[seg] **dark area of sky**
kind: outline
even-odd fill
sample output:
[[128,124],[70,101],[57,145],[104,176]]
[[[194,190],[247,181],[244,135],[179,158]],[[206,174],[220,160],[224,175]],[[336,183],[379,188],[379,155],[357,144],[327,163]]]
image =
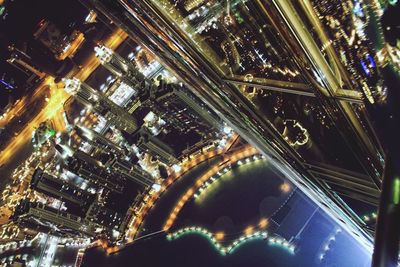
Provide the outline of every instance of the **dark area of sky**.
[[5,82],[10,83],[15,83],[14,89],[7,87],[4,83],[0,83],[0,100],[2,104],[7,103],[8,98],[11,96],[15,99],[20,97],[30,88],[25,88],[23,82],[26,78],[26,75],[5,61],[9,55],[7,47],[11,44],[21,45],[25,42],[29,43],[33,41],[33,34],[37,28],[38,23],[44,18],[52,22],[64,32],[67,33],[71,31],[77,23],[81,23],[85,18],[87,11],[79,1],[75,0],[5,0],[6,11],[0,19],[0,54],[0,79]]

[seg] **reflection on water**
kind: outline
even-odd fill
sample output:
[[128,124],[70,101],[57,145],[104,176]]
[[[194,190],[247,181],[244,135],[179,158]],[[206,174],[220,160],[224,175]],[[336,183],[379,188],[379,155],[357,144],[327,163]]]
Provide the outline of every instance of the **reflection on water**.
[[223,243],[228,243],[244,233],[245,229],[250,225],[256,226],[260,219],[267,218],[269,223],[266,229],[270,236],[280,236],[296,246],[295,254],[290,253],[280,246],[274,246],[264,240],[257,239],[247,242],[230,254],[222,255],[210,241],[200,235],[186,235],[168,242],[164,234],[145,240],[140,241],[126,248],[117,254],[106,256],[98,249],[94,249],[88,252],[85,258],[83,266],[134,266],[138,265],[154,267],[163,266],[219,267],[224,266],[248,267],[267,266],[328,266],[351,267],[365,267],[370,265],[370,255],[348,234],[340,229],[336,224],[302,193],[291,186],[292,191],[282,190],[281,186],[283,182],[267,162],[257,162],[236,168],[224,175],[198,199],[189,201],[181,212],[173,230],[194,225],[203,227],[214,233],[223,231],[225,235]]

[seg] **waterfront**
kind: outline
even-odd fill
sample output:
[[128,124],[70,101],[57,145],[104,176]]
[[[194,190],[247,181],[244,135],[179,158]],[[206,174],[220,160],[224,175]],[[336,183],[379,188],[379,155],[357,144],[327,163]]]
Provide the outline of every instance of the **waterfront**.
[[[153,267],[162,266],[189,266],[200,267],[235,266],[239,267],[276,266],[319,266],[364,267],[369,266],[370,254],[336,224],[299,191],[282,191],[281,186],[283,182],[267,161],[259,161],[237,167],[223,175],[197,199],[190,199],[179,214],[178,219],[169,232],[173,232],[187,226],[201,226],[213,233],[223,230],[225,237],[221,242],[223,246],[244,234],[244,227],[255,226],[261,218],[268,218],[269,224],[265,229],[271,237],[282,237],[295,246],[295,251],[292,253],[280,245],[275,245],[265,240],[255,240],[244,243],[232,253],[223,255],[214,247],[210,240],[201,235],[190,233],[174,240],[167,240],[164,233],[137,242],[112,255],[107,255],[99,248],[89,249],[84,259],[83,266],[131,266],[134,258],[137,265]],[[157,203],[157,207],[150,215],[150,219],[145,224],[148,233],[160,230],[173,201],[172,196],[184,191],[183,187],[189,187],[204,170],[205,166],[200,165],[198,169],[187,174],[169,189],[168,194]]]

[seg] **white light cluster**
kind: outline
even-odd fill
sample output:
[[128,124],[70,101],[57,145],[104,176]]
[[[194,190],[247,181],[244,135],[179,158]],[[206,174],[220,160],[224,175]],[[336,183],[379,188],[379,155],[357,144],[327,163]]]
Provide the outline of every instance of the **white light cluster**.
[[279,237],[272,237],[268,239],[270,245],[277,246],[278,246],[285,249],[292,254],[294,254],[295,250],[295,246],[283,238]]
[[322,252],[318,257],[320,261],[324,260],[325,257],[327,252],[331,249],[330,248],[331,243],[335,241],[338,234],[342,232],[342,231],[340,228],[336,230],[335,233],[330,235],[326,240],[322,246]]
[[[196,193],[192,196],[196,199],[204,192],[208,190],[215,181],[223,175],[230,171],[231,171],[231,167],[226,167],[220,171],[217,172],[214,176],[210,177],[210,179],[203,183]],[[256,155],[240,160],[236,163],[240,166],[244,164],[250,163],[261,159],[265,160],[265,156],[261,155]]]
[[196,234],[200,235],[204,237],[213,244],[214,248],[218,250],[222,255],[226,255],[232,253],[243,244],[253,240],[262,240],[267,238],[268,233],[264,231],[258,231],[247,235],[243,235],[236,239],[227,246],[223,245],[216,239],[212,233],[205,229],[200,227],[186,227],[174,233],[166,235],[168,240],[175,240],[187,234]]
[[268,244],[282,248],[286,250],[292,254],[294,254],[295,250],[295,246],[283,238],[277,237],[268,237],[268,232],[264,231],[257,231],[253,233],[249,234],[245,234],[234,240],[227,245],[223,245],[220,241],[217,240],[214,234],[204,228],[200,227],[190,226],[192,227],[186,227],[175,232],[167,235],[167,240],[172,241],[180,238],[185,235],[190,234],[197,234],[204,237],[213,244],[214,248],[216,249],[223,255],[231,254],[237,249],[244,244],[250,241],[257,240],[263,240],[268,241]]
[[259,160],[264,160],[266,159],[264,155],[254,155],[254,156],[246,158],[242,160],[240,160],[236,163],[240,166],[244,164],[246,164]]

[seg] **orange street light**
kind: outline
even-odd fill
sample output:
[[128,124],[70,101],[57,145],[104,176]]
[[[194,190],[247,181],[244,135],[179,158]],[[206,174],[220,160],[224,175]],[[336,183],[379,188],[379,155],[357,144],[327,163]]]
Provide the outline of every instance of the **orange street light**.
[[220,231],[222,232],[219,232],[215,233],[215,238],[218,240],[223,240],[225,236],[224,232]]
[[286,182],[284,182],[284,183],[280,185],[280,189],[283,193],[287,193],[290,192],[291,188],[290,184]]
[[268,226],[269,222],[267,218],[262,218],[259,223],[259,226],[262,228],[266,228]]
[[254,229],[253,226],[248,226],[244,231],[245,234],[247,235],[251,235],[252,234]]

